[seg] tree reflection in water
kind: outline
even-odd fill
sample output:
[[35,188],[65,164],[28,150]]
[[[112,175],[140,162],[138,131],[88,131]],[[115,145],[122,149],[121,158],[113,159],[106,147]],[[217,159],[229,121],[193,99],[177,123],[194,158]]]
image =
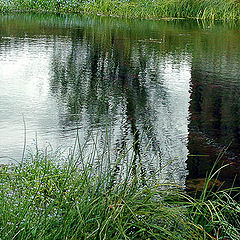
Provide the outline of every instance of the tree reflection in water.
[[[159,53],[159,46],[141,40],[137,34],[135,35],[130,31],[125,31],[108,29],[104,31],[97,29],[74,29],[69,39],[57,39],[54,46],[54,54],[52,60],[52,70],[51,87],[54,94],[58,96],[59,100],[66,103],[67,108],[61,124],[65,127],[74,128],[76,124],[81,127],[81,122],[88,122],[88,132],[91,129],[104,129],[106,120],[106,116],[108,116],[108,122],[112,127],[116,133],[113,137],[115,146],[119,151],[129,144],[132,146],[132,152],[133,156],[132,161],[135,171],[140,171],[143,182],[146,174],[153,174],[154,171],[158,171],[158,175],[163,175],[162,168],[164,164],[166,169],[165,174],[169,180],[179,182],[179,176],[183,185],[186,174],[185,165],[183,158],[187,156],[181,156],[182,166],[174,163],[170,163],[174,157],[171,153],[168,159],[162,162],[162,150],[161,144],[166,149],[165,143],[161,143],[158,135],[156,117],[159,120],[158,106],[153,105],[156,99],[151,99],[152,89],[153,85],[158,91],[155,97],[159,101],[166,107],[169,101],[169,94],[164,83],[161,79],[161,72],[159,64],[159,60],[163,61],[162,65],[165,67],[164,50],[162,56]],[[149,149],[145,149],[149,142]],[[180,168],[180,174],[176,173]],[[172,114],[166,111],[167,115]],[[177,178],[172,176],[177,174]],[[168,132],[163,133],[167,136]],[[176,172],[172,175],[172,171]]]

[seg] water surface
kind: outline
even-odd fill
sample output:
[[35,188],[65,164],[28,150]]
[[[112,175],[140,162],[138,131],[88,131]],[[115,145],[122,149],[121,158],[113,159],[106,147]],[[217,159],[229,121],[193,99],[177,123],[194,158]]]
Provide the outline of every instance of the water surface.
[[[141,164],[142,171],[148,174],[155,170],[162,169],[162,178],[184,185],[187,178],[203,178],[223,148],[229,146],[221,161],[231,163],[232,167],[223,171],[223,178],[233,178],[240,169],[240,97],[240,32],[239,27],[233,24],[188,22],[184,20],[175,21],[127,20],[113,18],[67,15],[20,15],[0,15],[0,163],[7,163],[21,160],[26,129],[27,144],[33,147],[37,140],[38,147],[46,147],[50,143],[53,148],[60,147],[64,149],[74,145],[77,129],[81,143],[97,140],[97,147],[101,149],[104,145],[104,134],[108,128],[111,133],[111,147],[116,153],[124,146],[133,146],[136,163]],[[133,145],[138,140],[139,144]]]

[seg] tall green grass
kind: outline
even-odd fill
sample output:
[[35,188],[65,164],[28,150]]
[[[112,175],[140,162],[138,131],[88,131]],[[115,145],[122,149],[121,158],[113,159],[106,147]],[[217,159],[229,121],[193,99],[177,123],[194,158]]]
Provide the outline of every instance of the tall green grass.
[[83,12],[87,13],[107,15],[124,17],[135,18],[146,18],[150,19],[169,18],[187,18],[229,20],[240,20],[240,2],[236,0],[162,0],[87,0],[72,1],[66,0],[55,0],[51,1],[47,0],[0,0],[0,10],[5,12],[14,11],[32,11],[37,12],[41,11],[56,12]]
[[[109,157],[109,149],[106,144],[101,154],[94,147],[88,154],[84,154],[83,147],[78,153],[70,152],[67,158],[63,158],[50,152],[37,150],[35,154],[28,154],[23,162],[16,166],[6,166],[1,168],[0,173],[0,239],[45,239],[154,239],[239,239],[240,233],[240,204],[231,196],[234,191],[240,191],[237,189],[216,191],[208,191],[208,183],[218,172],[213,172],[206,181],[205,187],[198,197],[189,196],[181,187],[160,184],[159,179],[155,180],[147,179],[143,183],[140,172],[131,161],[126,161],[128,150],[123,150],[115,164],[110,164]],[[120,163],[126,174],[116,174],[116,170]],[[96,160],[101,160],[99,164],[95,164]]]

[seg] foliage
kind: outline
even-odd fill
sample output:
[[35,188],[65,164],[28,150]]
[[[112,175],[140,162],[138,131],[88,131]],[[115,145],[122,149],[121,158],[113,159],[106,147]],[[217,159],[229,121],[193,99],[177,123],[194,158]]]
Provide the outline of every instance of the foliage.
[[207,19],[236,20],[240,20],[240,5],[239,1],[233,0],[217,0],[213,1],[209,0],[152,0],[150,1],[144,0],[82,0],[78,1],[74,0],[71,1],[67,0],[55,0],[51,1],[47,0],[9,0],[7,1],[1,0],[0,6],[1,11],[32,11],[36,12],[40,11],[57,12],[82,12],[96,14],[108,15],[135,18],[148,18],[152,19],[167,18],[188,18]]
[[[211,177],[207,179],[205,187],[199,197],[191,197],[178,187],[161,185],[156,181],[148,181],[143,184],[137,173],[129,165],[123,178],[116,180],[115,171],[116,166],[107,166],[108,171],[101,171],[105,166],[94,166],[92,157],[107,158],[107,150],[100,155],[92,153],[90,157],[83,159],[83,153],[77,154],[71,153],[65,162],[52,154],[38,150],[35,155],[29,155],[27,159],[18,166],[13,167],[7,166],[1,168],[0,173],[0,239],[119,239],[225,239],[237,239],[240,234],[240,204],[229,195],[234,189],[215,192],[206,190]],[[126,153],[122,153],[117,164],[123,161]]]

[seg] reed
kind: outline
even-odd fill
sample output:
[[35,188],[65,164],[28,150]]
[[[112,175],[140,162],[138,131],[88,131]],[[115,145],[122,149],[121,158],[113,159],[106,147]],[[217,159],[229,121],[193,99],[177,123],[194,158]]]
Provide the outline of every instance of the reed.
[[37,12],[42,11],[63,13],[70,12],[77,12],[95,14],[115,16],[121,17],[136,18],[158,19],[163,18],[192,18],[199,19],[222,20],[240,20],[240,2],[235,0],[216,0],[214,1],[208,0],[133,0],[82,0],[78,1],[74,0],[55,0],[51,1],[47,0],[0,0],[0,9],[2,12],[19,11],[30,11]]
[[[208,183],[218,172],[212,172],[206,181],[205,187],[198,197],[189,196],[182,187],[160,184],[159,179],[142,181],[138,170],[129,160],[126,164],[127,150],[123,150],[115,164],[109,164],[109,148],[105,144],[104,149],[100,154],[94,147],[89,154],[84,154],[83,148],[77,153],[73,151],[65,158],[51,152],[37,150],[35,154],[28,154],[18,166],[5,166],[0,169],[0,239],[39,239],[168,239],[239,239],[240,233],[240,204],[232,197],[235,190],[239,193],[239,189],[234,188],[226,190],[216,191],[208,190]],[[125,173],[120,179],[116,173],[116,168],[119,164],[126,162]],[[101,160],[99,164],[95,164],[96,159]]]

